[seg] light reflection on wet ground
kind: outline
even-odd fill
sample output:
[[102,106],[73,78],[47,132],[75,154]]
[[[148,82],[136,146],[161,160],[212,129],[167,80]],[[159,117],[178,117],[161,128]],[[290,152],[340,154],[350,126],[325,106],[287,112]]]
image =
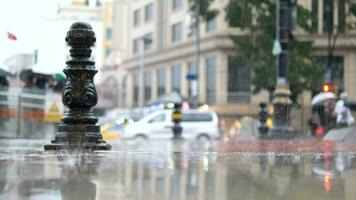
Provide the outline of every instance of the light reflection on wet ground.
[[[319,152],[315,151],[296,152],[254,151],[243,151],[234,145],[223,144],[215,142],[211,144],[182,142],[174,143],[167,141],[143,143],[130,142],[113,144],[113,151],[108,152],[84,153],[74,153],[64,152],[56,154],[42,151],[43,145],[48,141],[2,140],[0,144],[0,199],[146,199],[242,199],[246,200],[261,199],[356,199],[355,187],[356,183],[356,158],[353,152],[330,152],[324,149]],[[226,149],[239,149],[239,151],[226,151]],[[221,145],[225,145],[230,148],[222,148]]]

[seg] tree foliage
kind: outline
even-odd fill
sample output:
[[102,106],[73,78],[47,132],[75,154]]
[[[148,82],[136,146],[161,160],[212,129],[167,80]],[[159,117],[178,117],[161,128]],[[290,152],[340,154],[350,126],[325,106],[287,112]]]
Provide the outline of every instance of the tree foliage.
[[[231,0],[226,8],[226,20],[230,26],[238,27],[246,31],[247,34],[235,35],[231,36],[235,46],[235,54],[240,60],[241,64],[246,65],[252,70],[252,82],[254,86],[254,93],[258,92],[262,89],[266,89],[272,92],[276,84],[276,75],[277,61],[278,57],[272,55],[272,51],[276,33],[276,1],[264,0]],[[323,68],[313,65],[312,58],[312,41],[300,41],[290,33],[290,37],[288,49],[289,53],[288,76],[288,80],[292,94],[292,99],[295,101],[298,95],[304,90],[314,90],[318,89],[323,78],[324,71]],[[311,16],[310,12],[300,5],[294,5],[298,15],[296,21],[297,27],[307,32],[311,30],[310,24]]]
[[[211,9],[211,3],[215,0],[189,0],[190,10],[190,11],[196,15],[197,14],[203,18],[203,20],[208,21],[214,18],[218,13],[219,12],[215,9]],[[199,11],[198,13],[196,12]]]
[[[276,11],[276,0],[229,0],[225,10],[225,18],[230,26],[239,28],[244,33],[230,36],[235,45],[235,55],[238,59],[240,65],[244,65],[249,67],[252,74],[253,93],[257,93],[262,89],[266,89],[271,92],[274,90],[276,83],[276,77],[277,59],[279,58],[272,55],[272,51],[276,33],[275,15]],[[295,101],[298,95],[304,90],[317,90],[320,86],[320,82],[322,81],[324,72],[323,68],[313,65],[312,58],[312,41],[301,41],[291,35],[288,48],[289,54],[288,79],[292,93],[292,99]],[[296,22],[298,28],[308,32],[311,30],[310,24],[311,18],[311,12],[301,6],[297,5],[296,6],[298,16]],[[198,0],[203,6],[200,7],[200,14],[204,19],[209,10],[212,0]],[[190,0],[192,10],[195,8],[197,0]]]
[[[253,92],[256,93],[262,89],[266,89],[272,92],[276,84],[276,64],[278,57],[272,56],[272,50],[276,31],[275,26],[276,0],[229,0],[225,9],[225,19],[231,27],[238,27],[244,34],[234,35],[230,36],[235,45],[235,55],[240,65],[244,65],[249,67],[252,74],[252,82],[254,86]],[[304,90],[316,91],[320,89],[320,84],[323,80],[325,71],[325,67],[313,63],[312,46],[312,41],[302,41],[295,37],[291,32],[288,50],[289,52],[288,79],[292,93],[292,99],[295,103],[298,95]],[[199,15],[203,19],[207,21],[219,14],[217,10],[210,9],[211,3],[215,0],[189,0],[191,12]],[[309,10],[299,5],[295,5],[297,10],[296,27],[307,32],[311,32],[311,14]],[[339,16],[339,18],[345,17],[345,30],[356,29],[356,21],[352,19],[356,18],[356,2],[353,0],[344,0],[337,3],[345,3],[347,11],[344,16]],[[336,32],[333,32],[333,44],[331,48],[335,48],[335,44],[340,33],[341,27],[333,27]],[[197,7],[199,5],[199,12],[197,13]]]

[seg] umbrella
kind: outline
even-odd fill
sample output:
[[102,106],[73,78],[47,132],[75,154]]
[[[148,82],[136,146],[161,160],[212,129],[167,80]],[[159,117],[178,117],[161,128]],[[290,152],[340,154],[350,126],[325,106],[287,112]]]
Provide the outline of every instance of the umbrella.
[[62,82],[66,80],[66,78],[63,74],[59,73],[57,73],[55,74],[55,78],[58,82]]
[[8,71],[10,71],[8,66],[4,65],[1,65],[0,68],[0,76],[6,76],[4,77],[9,76],[14,76]]
[[330,92],[323,92],[321,93],[320,93],[313,97],[312,102],[312,104],[313,106],[325,101],[326,100],[333,99],[337,99],[336,95],[334,93]]
[[34,75],[34,72],[30,69],[26,69],[28,70],[22,70],[20,73],[20,79],[25,82],[30,82],[32,79]]
[[8,76],[12,76],[12,74],[11,73],[4,70],[5,69],[0,68],[0,76],[4,77]]

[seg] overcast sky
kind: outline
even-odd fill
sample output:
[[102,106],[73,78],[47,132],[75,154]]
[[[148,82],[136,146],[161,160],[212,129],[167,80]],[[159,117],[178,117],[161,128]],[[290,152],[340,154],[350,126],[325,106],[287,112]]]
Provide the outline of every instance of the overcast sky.
[[[23,52],[33,52],[37,47],[40,42],[41,36],[41,32],[46,31],[41,25],[45,19],[52,18],[56,16],[57,10],[57,5],[60,0],[0,0],[1,3],[0,10],[0,61],[3,62],[5,58],[11,55],[11,54]],[[6,31],[10,32],[17,36],[17,41],[12,41],[8,40]]]
[[[7,58],[18,53],[33,53],[37,48],[38,52],[38,61],[37,65],[32,67],[35,72],[54,73],[61,72],[65,66],[66,56],[68,53],[68,48],[66,47],[65,40],[66,33],[71,25],[77,19],[59,19],[57,13],[59,3],[68,5],[70,0],[0,0],[1,3],[0,8],[0,65],[2,65]],[[100,21],[92,21],[87,19],[83,20],[91,24],[95,33],[97,40],[96,44],[102,44],[102,25]],[[92,58],[97,64],[100,60],[102,58],[102,54],[98,54],[96,48],[93,48]],[[10,32],[17,37],[17,41],[9,40],[7,36],[7,32]]]

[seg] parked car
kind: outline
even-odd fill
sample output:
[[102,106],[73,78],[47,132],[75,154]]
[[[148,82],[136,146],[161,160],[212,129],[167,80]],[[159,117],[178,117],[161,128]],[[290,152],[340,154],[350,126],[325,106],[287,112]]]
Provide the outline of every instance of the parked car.
[[[144,138],[145,139],[168,139],[173,137],[172,129],[173,125],[171,117],[173,110],[160,110],[149,114],[138,121],[128,125],[124,129],[124,133],[123,138],[126,139]],[[212,139],[220,137],[219,129],[218,124],[218,118],[215,112],[202,112],[195,110],[191,110],[189,111],[184,111],[182,120],[181,125],[183,129],[182,137],[186,139]]]

